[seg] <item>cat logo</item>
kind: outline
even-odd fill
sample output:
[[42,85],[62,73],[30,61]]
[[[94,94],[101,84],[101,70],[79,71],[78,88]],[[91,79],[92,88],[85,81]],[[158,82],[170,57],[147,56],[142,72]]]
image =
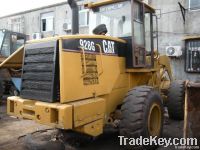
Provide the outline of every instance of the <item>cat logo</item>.
[[102,41],[103,45],[103,49],[104,53],[111,54],[115,54],[115,42],[111,41],[104,40]]

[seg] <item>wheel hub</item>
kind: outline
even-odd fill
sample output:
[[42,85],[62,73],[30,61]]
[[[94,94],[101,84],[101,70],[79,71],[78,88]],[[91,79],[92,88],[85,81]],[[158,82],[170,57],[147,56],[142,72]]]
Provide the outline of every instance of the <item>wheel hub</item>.
[[161,110],[158,104],[153,104],[150,109],[149,115],[148,118],[148,127],[149,135],[152,136],[158,136],[160,132],[161,128]]

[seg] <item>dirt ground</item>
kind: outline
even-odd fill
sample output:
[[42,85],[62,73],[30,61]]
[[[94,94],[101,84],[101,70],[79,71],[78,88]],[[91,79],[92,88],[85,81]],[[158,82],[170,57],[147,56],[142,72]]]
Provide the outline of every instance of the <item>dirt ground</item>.
[[[0,150],[25,150],[24,146],[23,135],[34,132],[35,131],[42,130],[50,128],[46,126],[42,126],[32,121],[28,120],[21,120],[16,118],[10,117],[6,114],[6,106],[5,104],[1,104],[0,109]],[[118,134],[117,132],[111,129],[107,129],[103,135],[89,143],[83,147],[76,148],[68,146],[65,146],[65,150],[117,150],[123,150],[123,148],[119,145],[119,141]],[[183,123],[183,122],[174,121],[170,120],[166,117],[165,121],[164,130],[163,136],[168,138],[169,137],[182,137]],[[37,133],[37,140],[40,140],[51,137],[53,131],[49,131],[47,132],[41,133]],[[160,150],[173,150],[174,148],[175,147],[171,147],[165,148],[161,147],[157,149]],[[46,148],[49,150],[55,148]],[[21,137],[22,135],[22,138],[18,138]]]

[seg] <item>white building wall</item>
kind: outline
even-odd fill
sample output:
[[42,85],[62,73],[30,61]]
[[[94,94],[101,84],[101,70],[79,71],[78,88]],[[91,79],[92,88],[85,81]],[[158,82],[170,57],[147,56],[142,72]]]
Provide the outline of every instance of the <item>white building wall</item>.
[[[35,33],[42,33],[42,36],[45,37],[59,35],[67,34],[71,34],[71,32],[65,32],[64,28],[63,27],[64,23],[71,23],[71,9],[67,3],[66,3],[56,6],[49,7],[22,13],[18,15],[16,15],[5,17],[1,17],[0,20],[0,29],[7,29],[12,30],[18,32],[24,33],[25,34],[32,39],[32,34]],[[45,13],[49,13],[47,12],[54,12],[54,31],[48,32],[42,32],[41,29],[41,14]],[[17,18],[23,18],[23,22],[21,22],[20,27],[21,25],[20,29],[16,28],[12,28],[11,21]],[[81,28],[80,29],[80,34],[88,33],[88,27],[83,27]],[[79,1],[78,3],[79,5],[83,5],[84,2],[83,1]]]

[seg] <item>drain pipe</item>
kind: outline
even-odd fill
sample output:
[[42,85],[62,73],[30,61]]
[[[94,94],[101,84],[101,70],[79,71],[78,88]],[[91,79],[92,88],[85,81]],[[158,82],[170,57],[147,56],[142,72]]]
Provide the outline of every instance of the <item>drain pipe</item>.
[[79,9],[76,1],[74,0],[68,0],[68,3],[71,8],[72,12],[72,34],[78,34],[79,32]]

